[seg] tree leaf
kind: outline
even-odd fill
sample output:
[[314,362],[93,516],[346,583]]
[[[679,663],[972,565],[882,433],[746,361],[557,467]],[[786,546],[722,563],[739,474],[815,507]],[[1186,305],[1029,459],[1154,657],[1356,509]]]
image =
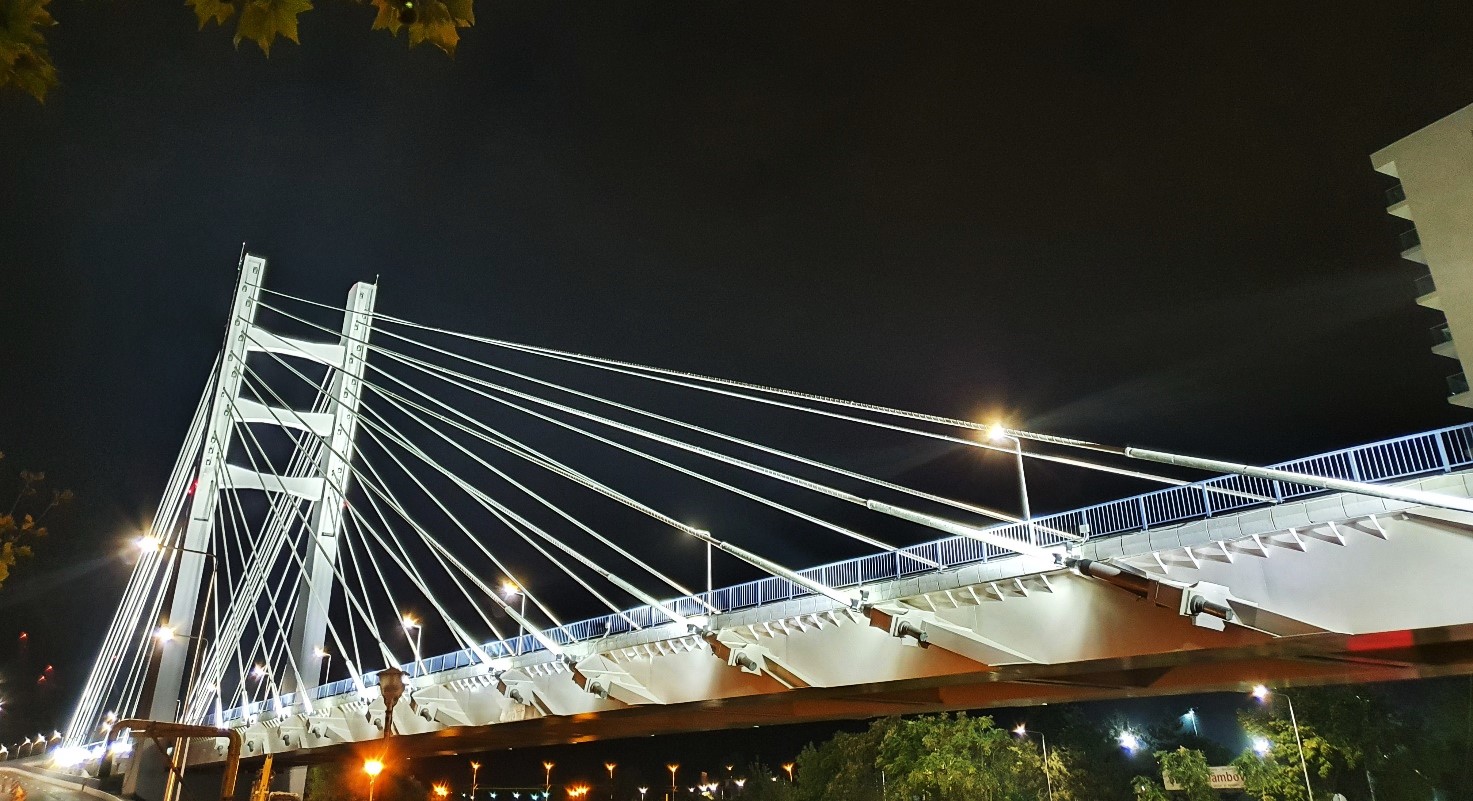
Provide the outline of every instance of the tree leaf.
[[313,8],[311,0],[248,0],[241,11],[236,30],[235,41],[237,47],[244,38],[253,41],[269,56],[270,47],[278,35],[298,43],[297,20],[298,15]]
[[200,29],[204,28],[206,24],[212,20],[218,24],[223,24],[236,14],[237,8],[235,3],[230,0],[186,0],[186,5],[190,6],[194,11],[198,20]]
[[[42,30],[55,24],[47,9],[50,0],[0,0],[0,87],[13,86],[43,102],[47,91],[57,84],[57,72],[50,58]],[[21,472],[23,486],[43,476]]]
[[401,30],[408,29],[409,45],[414,46],[429,42],[453,57],[459,38],[458,29],[474,25],[473,0],[370,0],[378,10],[372,29],[384,29],[397,36]]

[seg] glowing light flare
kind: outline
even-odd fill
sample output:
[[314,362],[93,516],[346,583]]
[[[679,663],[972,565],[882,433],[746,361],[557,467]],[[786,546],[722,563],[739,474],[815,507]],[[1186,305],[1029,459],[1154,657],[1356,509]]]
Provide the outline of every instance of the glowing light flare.
[[384,763],[378,759],[369,759],[364,762],[362,769],[364,773],[373,778],[375,778],[381,774],[384,768]]
[[1128,730],[1124,730],[1117,737],[1119,745],[1129,753],[1133,753],[1141,748],[1141,743],[1137,735]]
[[1272,749],[1272,743],[1267,737],[1257,736],[1252,739],[1251,747],[1253,751],[1261,757],[1267,756]]

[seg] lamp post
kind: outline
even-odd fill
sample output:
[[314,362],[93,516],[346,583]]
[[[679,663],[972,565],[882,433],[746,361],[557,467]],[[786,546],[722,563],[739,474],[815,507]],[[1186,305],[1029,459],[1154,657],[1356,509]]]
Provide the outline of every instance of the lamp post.
[[[191,740],[184,738],[175,738],[173,747],[168,756],[170,769],[166,777],[163,801],[173,801],[179,790],[179,782],[183,773],[187,768],[187,750]],[[182,724],[187,713],[188,700],[192,695],[197,676],[201,651],[205,638],[201,635],[181,635],[187,641],[193,641],[194,645],[190,671],[183,700],[178,702],[176,716]],[[154,637],[160,647],[181,637],[170,625],[164,624],[155,630]],[[215,571],[213,567],[213,556],[211,556],[212,569],[209,593],[204,606],[208,609],[209,597],[213,595],[215,580]],[[200,627],[205,622],[201,618]]]
[[478,772],[482,764],[477,761],[470,761],[470,766],[472,770],[472,784],[470,794],[470,801],[474,801],[478,786]]
[[[424,667],[421,657],[421,646],[423,627],[416,618],[409,614],[404,614],[400,620],[406,634],[406,638],[411,639],[413,646],[416,675],[423,675]],[[410,638],[411,629],[414,633],[414,637]]]
[[542,763],[545,770],[545,779],[544,794],[550,792],[550,773],[555,764],[553,761],[545,761]]
[[314,656],[320,660],[323,664],[322,670],[319,673],[319,686],[326,684],[327,680],[330,675],[330,666],[332,655],[324,647],[319,645],[314,648]]
[[521,655],[523,648],[523,639],[525,632],[525,626],[523,622],[526,616],[526,594],[519,584],[509,580],[503,582],[501,588],[503,595],[509,599],[515,596],[520,596],[520,606],[518,622],[518,634],[516,650],[516,655]]
[[614,773],[618,763],[611,762],[603,763],[609,775],[610,783],[610,799],[613,801],[615,792],[614,785]]
[[[1291,698],[1287,694],[1277,693],[1285,699],[1288,709],[1294,734],[1308,799],[1312,801],[1313,795],[1299,729]],[[1264,703],[1268,703],[1273,694],[1264,684],[1254,685],[1252,692],[1253,697]]]
[[385,706],[384,738],[394,735],[394,709],[404,692],[404,672],[396,667],[390,667],[378,672],[380,694]]
[[369,788],[368,801],[373,801],[374,792],[376,780],[379,775],[383,771],[384,765],[382,761],[378,759],[369,759],[364,762],[363,767],[363,772],[369,776]]
[[1046,737],[1045,733],[1034,730],[1029,730],[1025,724],[1019,724],[1016,728],[1012,730],[1014,734],[1020,737],[1025,737],[1031,733],[1039,734],[1041,740],[1043,772],[1045,776],[1048,796],[1049,801],[1053,801],[1053,792],[1051,778],[1048,765],[1048,755]]
[[1198,725],[1198,717],[1195,708],[1188,708],[1190,709],[1182,716],[1189,721],[1192,727],[1194,735],[1200,737],[1200,733]]
[[640,795],[640,800],[645,801],[646,794],[648,790],[648,786],[641,786],[637,788]]
[[791,784],[794,782],[794,773],[795,763],[791,762],[783,763],[782,767],[787,773]]
[[679,767],[679,763],[670,763],[666,766],[671,775],[671,781],[670,792],[667,797],[669,801],[673,801],[677,791],[676,784],[676,774]]
[[1022,517],[1032,544],[1037,545],[1037,536],[1032,522],[1021,439],[1008,434],[1006,428],[1000,423],[995,423],[989,431],[988,438],[994,442],[1011,442],[1013,446],[1013,452],[1015,456],[1019,480]]

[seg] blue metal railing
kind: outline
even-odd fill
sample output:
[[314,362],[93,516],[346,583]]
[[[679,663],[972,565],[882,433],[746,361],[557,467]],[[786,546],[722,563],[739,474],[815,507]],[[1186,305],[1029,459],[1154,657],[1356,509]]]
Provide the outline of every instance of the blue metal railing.
[[[1317,487],[1232,475],[1225,475],[1033,519],[1039,544],[1046,547],[1066,541],[1042,528],[1071,532],[1088,531],[1090,539],[1138,532],[1328,492]],[[1326,478],[1371,482],[1400,480],[1473,466],[1473,427],[1471,423],[1339,450],[1271,466],[1280,469]],[[967,537],[954,536],[910,546],[904,549],[845,560],[798,571],[805,577],[839,589],[936,570],[923,559],[951,568],[1012,556],[1015,552]],[[782,578],[769,577],[700,594],[696,597],[723,611],[733,611],[810,595],[809,591]],[[543,637],[563,645],[630,631],[630,623],[619,615],[604,615],[542,632]],[[413,677],[471,666],[478,660],[471,648],[424,659],[422,668],[413,662],[399,666]],[[486,643],[480,648],[493,658],[543,650],[544,646],[531,633],[510,640]],[[348,677],[307,691],[313,700],[354,692],[358,682]],[[642,627],[661,626],[671,620],[654,608],[645,605],[624,612]],[[1029,542],[1031,528],[1024,522],[988,527],[988,533]],[[683,597],[666,603],[681,615],[698,616],[707,611],[699,600]],[[272,708],[272,701],[262,701],[224,713],[226,723]],[[376,673],[361,676],[364,687],[377,684]],[[289,707],[296,694],[287,694],[280,702]]]

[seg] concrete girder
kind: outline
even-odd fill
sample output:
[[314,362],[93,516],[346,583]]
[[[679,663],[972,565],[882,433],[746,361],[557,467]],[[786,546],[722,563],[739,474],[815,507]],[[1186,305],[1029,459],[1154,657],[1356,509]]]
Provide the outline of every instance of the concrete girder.
[[866,615],[871,625],[899,639],[901,643],[927,647],[934,646],[958,655],[984,666],[1025,663],[1040,661],[982,635],[976,630],[949,622],[935,613],[917,609],[907,609],[896,603],[867,608]]
[[628,705],[647,704],[661,704],[665,702],[613,659],[600,654],[594,654],[578,662],[572,669],[574,682],[586,691],[602,698],[609,698]]
[[801,671],[783,663],[772,651],[754,642],[746,642],[735,632],[721,632],[708,635],[707,642],[713,655],[744,672],[769,677],[787,689],[792,689],[815,686],[815,681]]

